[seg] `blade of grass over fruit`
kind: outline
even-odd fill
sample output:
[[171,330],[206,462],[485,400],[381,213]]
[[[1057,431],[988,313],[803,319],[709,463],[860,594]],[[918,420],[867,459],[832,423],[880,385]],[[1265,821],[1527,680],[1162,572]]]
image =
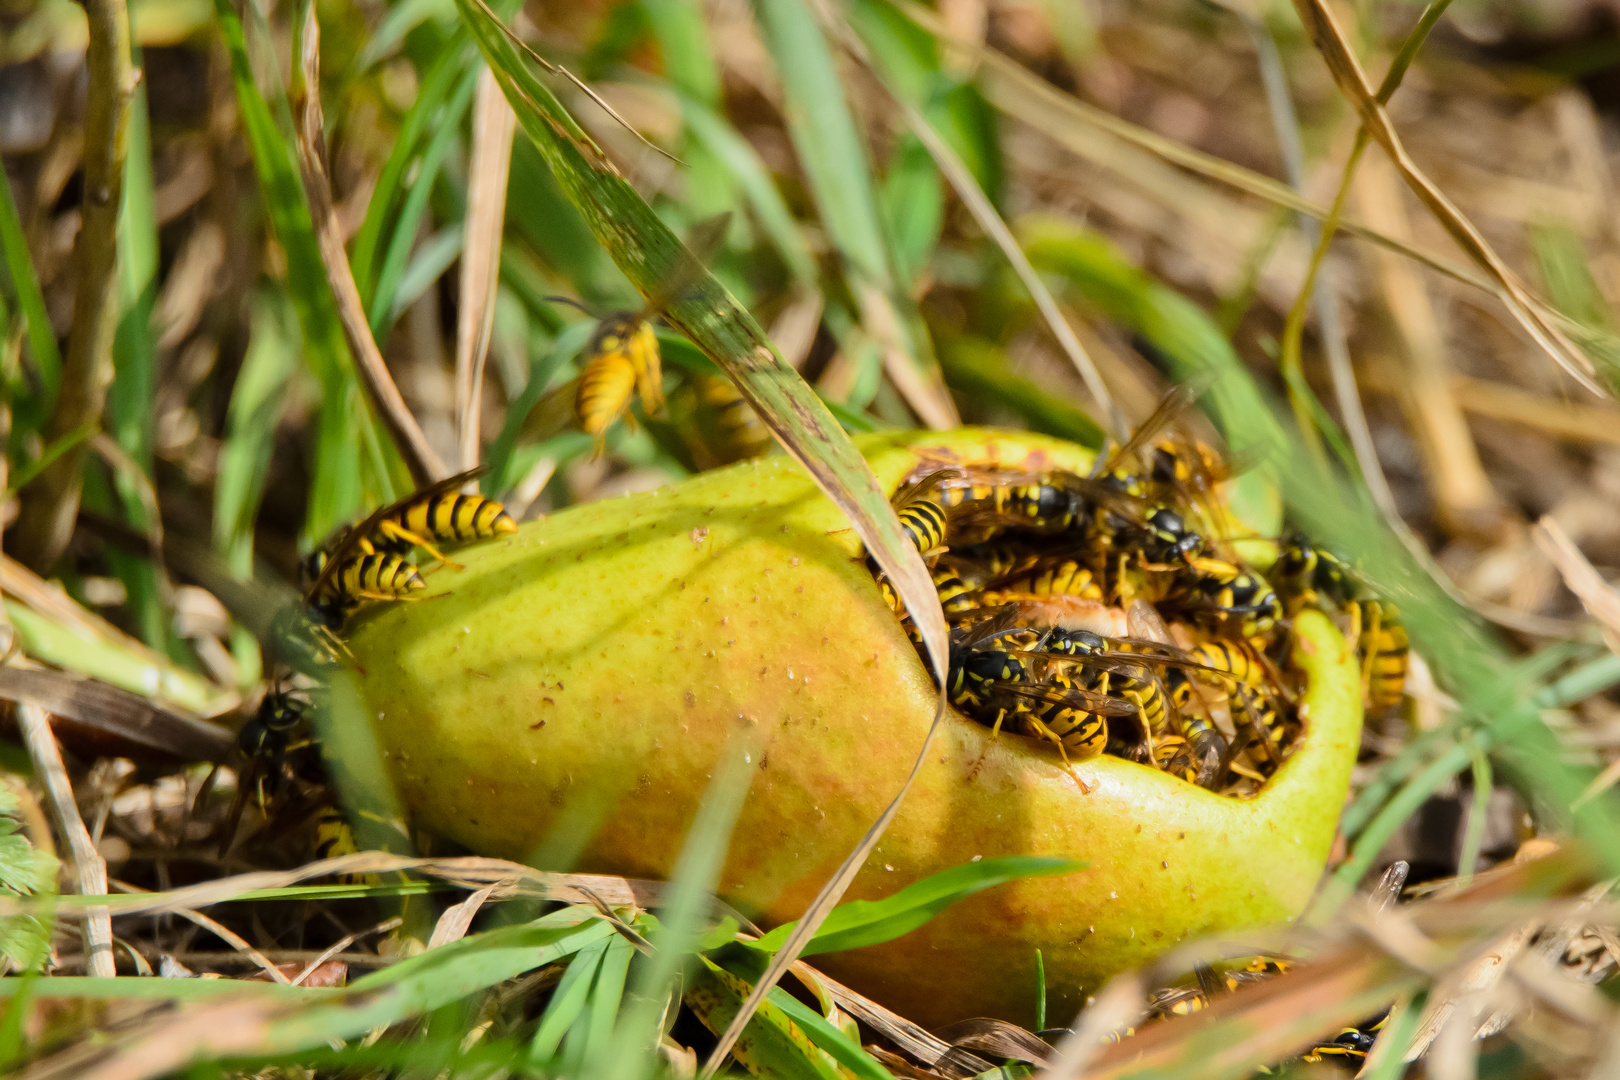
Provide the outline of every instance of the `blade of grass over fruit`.
[[[228,0],[215,0],[216,17],[230,58],[238,105],[264,201],[275,233],[287,257],[287,286],[303,331],[305,358],[322,385],[313,481],[304,531],[317,540],[338,524],[355,516],[362,502],[359,423],[371,423],[359,401],[342,328],[326,278],[307,201],[294,159],[254,78],[243,27]],[[286,111],[278,89],[277,100]]]
[[1363,126],[1396,166],[1406,184],[1452,238],[1491,279],[1508,310],[1537,344],[1572,377],[1598,395],[1607,392],[1594,378],[1595,366],[1566,336],[1558,324],[1529,293],[1480,232],[1411,159],[1334,15],[1323,0],[1295,0],[1295,9],[1344,96],[1360,114]]
[[402,457],[417,487],[426,486],[450,474],[403,399],[376,344],[351,273],[324,161],[326,154],[323,117],[319,97],[319,27],[313,2],[306,4],[301,37],[302,100],[299,104],[297,151],[311,219],[322,264],[358,375],[392,437],[392,446]]
[[[0,246],[26,327],[27,339],[41,390],[38,400],[27,403],[28,426],[37,428],[54,406],[61,378],[61,357],[8,178],[0,171]],[[24,403],[19,401],[12,406],[20,411]]]
[[1025,419],[1032,430],[1070,440],[1094,449],[1100,448],[1104,438],[1102,429],[1080,409],[1067,405],[1041,386],[1017,374],[1008,365],[1004,351],[984,339],[963,336],[945,339],[938,355],[948,384],[958,391],[979,397],[1011,410]]
[[647,1074],[654,1062],[667,1000],[680,983],[702,932],[728,851],[731,834],[755,773],[760,741],[755,733],[739,730],[725,759],[715,771],[671,873],[671,889],[660,911],[655,954],[639,972],[631,1005],[620,1019],[613,1042],[622,1052],[610,1061],[594,1060],[588,1072],[612,1080],[637,1080]]
[[566,1035],[583,1013],[609,940],[605,937],[582,948],[569,964],[546,1006],[530,1045],[528,1058],[530,1067],[538,1069],[551,1063]]
[[[1086,869],[1086,862],[1035,856],[1006,856],[962,865],[918,881],[879,901],[854,901],[835,908],[800,955],[804,956],[860,948],[892,940],[920,927],[942,910],[977,892],[1024,878],[1066,875]],[[749,946],[766,951],[775,951],[792,933],[796,924],[790,923],[775,928]]]
[[[671,300],[665,315],[725,371],[786,450],[803,465],[817,484],[848,516],[857,533],[893,584],[922,634],[939,686],[945,686],[946,632],[935,591],[918,552],[905,537],[892,508],[863,459],[811,388],[782,360],[755,321],[706,270],[698,266],[690,291]],[[527,132],[582,215],[619,267],[645,295],[652,295],[693,257],[526,66],[490,10],[478,0],[457,0],[466,19]],[[846,889],[893,817],[922,764],[945,711],[941,695],[931,727],[911,771],[892,802],[814,900],[791,941],[785,944],[739,1014],[741,1023],[775,983]],[[727,1052],[734,1035],[723,1036],[709,1074]]]
[[754,0],[754,14],[783,83],[787,126],[823,223],[840,256],[865,329],[884,343],[890,376],[913,410],[931,427],[950,428],[961,422],[935,371],[920,362],[918,343],[912,340],[902,311],[873,191],[868,154],[854,123],[831,50],[805,0]]

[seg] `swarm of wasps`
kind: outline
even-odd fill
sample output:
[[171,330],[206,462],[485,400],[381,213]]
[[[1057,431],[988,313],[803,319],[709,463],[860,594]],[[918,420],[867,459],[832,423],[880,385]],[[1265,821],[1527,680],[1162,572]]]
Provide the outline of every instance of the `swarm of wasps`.
[[[1251,793],[1273,773],[1298,742],[1297,679],[1289,662],[1291,617],[1308,605],[1337,617],[1360,647],[1367,704],[1380,711],[1401,700],[1408,645],[1396,606],[1375,596],[1346,562],[1297,534],[1284,538],[1269,581],[1216,538],[1237,533],[1217,493],[1229,474],[1218,454],[1205,444],[1166,433],[1193,391],[1173,390],[1132,438],[1088,475],[931,461],[893,499],[903,530],[928,563],[951,633],[946,694],[958,711],[992,728],[1055,745],[1066,764],[1108,753],[1147,764],[1205,788],[1237,795]],[[879,584],[909,632],[918,637],[897,595],[878,572]]]

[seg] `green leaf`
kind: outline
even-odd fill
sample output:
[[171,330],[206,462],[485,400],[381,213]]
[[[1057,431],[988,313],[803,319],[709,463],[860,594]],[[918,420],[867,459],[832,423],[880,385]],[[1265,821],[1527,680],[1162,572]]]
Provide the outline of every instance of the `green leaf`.
[[[36,849],[20,831],[16,817],[19,807],[18,796],[8,785],[0,785],[0,896],[49,896],[55,893],[58,864],[54,857]],[[50,934],[41,919],[31,915],[16,915],[0,918],[0,956],[24,971],[34,969],[47,954]]]
[[384,341],[397,316],[396,297],[434,186],[451,147],[459,136],[462,121],[471,104],[476,88],[479,69],[475,64],[463,72],[455,85],[443,114],[436,120],[433,134],[421,156],[415,178],[411,183],[399,215],[392,228],[377,275],[376,285],[367,304],[367,315],[373,336],[379,341]]
[[[60,382],[61,356],[9,182],[4,170],[0,170],[0,248],[27,327],[27,339],[40,385],[39,397],[30,403],[25,426],[32,429],[40,428],[53,409]],[[19,424],[26,418],[18,416]]]
[[[1085,869],[1086,863],[1065,859],[1031,856],[1007,856],[967,863],[921,880],[880,901],[854,901],[835,908],[801,955],[841,951],[883,943],[917,929],[946,908],[979,891],[1023,878],[1059,876]],[[773,953],[789,936],[795,924],[780,925],[752,944],[756,949]]]
[[538,1069],[552,1060],[566,1034],[583,1012],[599,966],[609,942],[605,937],[582,948],[569,964],[546,1006],[530,1046],[529,1059],[530,1066]]
[[[753,1074],[792,1080],[842,1080],[836,1066],[824,1056],[804,1030],[785,1014],[772,993],[750,1019],[732,1052],[734,1057]],[[717,1034],[726,1029],[750,991],[750,984],[703,956],[693,972],[684,999],[705,1026]]]
[[717,109],[721,104],[720,74],[702,10],[693,0],[639,0],[663,54],[665,76],[689,99],[711,109]]
[[338,1001],[319,1001],[287,1017],[269,1022],[257,1051],[267,1054],[288,1053],[340,1039],[346,1039],[431,1011],[530,971],[570,956],[591,943],[615,935],[611,924],[593,917],[581,922],[577,909],[566,909],[533,923],[473,935],[410,958],[357,980],[343,991]]
[[[215,12],[229,56],[242,123],[249,143],[265,206],[287,259],[287,285],[303,332],[305,357],[322,385],[314,476],[305,525],[306,534],[318,538],[358,514],[362,498],[361,449],[365,443],[385,440],[361,402],[351,359],[327,281],[295,156],[255,80],[243,28],[229,0],[215,0]],[[278,88],[276,101],[290,131],[291,117]],[[373,429],[362,438],[362,427]]]

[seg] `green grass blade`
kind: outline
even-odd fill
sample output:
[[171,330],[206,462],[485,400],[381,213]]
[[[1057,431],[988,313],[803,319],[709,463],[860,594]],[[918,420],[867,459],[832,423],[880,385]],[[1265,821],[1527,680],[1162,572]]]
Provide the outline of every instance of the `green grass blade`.
[[681,100],[683,118],[691,138],[707,150],[729,173],[746,198],[760,225],[795,279],[806,285],[814,285],[817,274],[815,261],[787,204],[754,148],[736,130],[725,117],[700,100],[684,95]]
[[448,22],[455,19],[454,0],[401,0],[390,7],[349,68],[348,77],[352,78],[364,73],[399,46],[411,30],[429,20]]
[[788,129],[828,234],[848,265],[861,277],[886,293],[893,285],[874,197],[867,151],[857,131],[831,51],[817,21],[802,0],[755,0],[754,12],[784,85]]
[[[1007,856],[963,864],[916,882],[880,901],[856,901],[834,908],[803,952],[803,956],[860,948],[889,941],[917,929],[946,908],[978,892],[1022,878],[1058,876],[1080,871],[1088,864],[1068,859],[1031,856]],[[764,951],[775,951],[791,934],[795,924],[779,925],[752,945]]]
[[[752,1074],[779,1077],[783,1080],[841,1080],[835,1066],[824,1057],[802,1028],[787,1016],[774,1000],[765,1001],[748,1021],[743,1039],[736,1044],[733,1054]],[[738,1013],[750,989],[749,983],[706,957],[700,957],[686,992],[685,1001],[706,1027],[717,1034],[724,1031]]]
[[[360,400],[352,364],[321,259],[306,198],[290,140],[284,136],[255,80],[242,24],[227,0],[215,0],[216,15],[229,56],[238,105],[266,208],[288,260],[287,284],[303,333],[306,359],[322,385],[321,414],[318,426],[314,478],[304,529],[316,539],[357,514],[361,503],[361,427],[372,423]],[[285,113],[285,100],[276,97]]]
[[425,240],[416,251],[400,276],[387,322],[391,325],[401,317],[406,309],[431,287],[460,256],[464,245],[464,223],[457,222],[443,228]]
[[478,68],[474,65],[462,73],[420,159],[418,170],[391,231],[377,274],[376,285],[368,303],[367,314],[373,336],[379,341],[384,341],[396,315],[395,300],[434,186],[449,150],[458,137],[461,125],[476,91]]
[[540,1069],[555,1056],[565,1035],[584,1011],[597,971],[608,945],[608,939],[604,937],[580,950],[569,964],[546,1006],[530,1046],[529,1061],[531,1068]]
[[26,325],[28,342],[41,389],[38,401],[32,403],[30,413],[32,427],[40,425],[52,410],[60,383],[62,359],[8,179],[0,169],[0,247]]
[[471,59],[471,49],[464,30],[458,27],[457,31],[423,78],[415,99],[405,116],[369,201],[366,215],[351,245],[351,271],[362,300],[369,305],[376,286],[377,262],[383,236],[411,163],[417,159],[417,148],[423,132],[458,85]]
[[671,889],[660,911],[658,931],[652,939],[657,951],[637,975],[635,1003],[622,1020],[616,1042],[623,1053],[613,1062],[594,1061],[593,1075],[605,1075],[611,1080],[633,1080],[646,1075],[653,1062],[666,1002],[676,988],[696,946],[730,846],[731,834],[757,768],[754,763],[759,751],[756,739],[738,738],[710,782],[671,875]]
[[640,5],[648,20],[662,52],[666,77],[687,98],[709,109],[718,109],[721,104],[721,83],[719,70],[701,7],[692,0],[640,0]]
[[[892,1075],[869,1054],[857,1041],[850,1038],[828,1019],[779,987],[772,990],[768,999],[770,1004],[801,1029],[811,1042],[860,1080],[892,1080]],[[712,961],[739,979],[750,982],[758,978],[764,962],[758,955],[735,950],[727,950]]]
[[[143,535],[158,525],[146,504],[152,478],[157,355],[152,325],[158,274],[158,244],[146,91],[138,87],[131,106],[119,228],[119,279],[122,309],[114,340],[114,379],[109,389],[106,414],[110,433],[140,475],[116,469],[111,477],[126,521]],[[111,552],[108,559],[126,586],[127,602],[138,635],[150,646],[164,651],[170,648],[169,622],[157,569],[152,560]]]

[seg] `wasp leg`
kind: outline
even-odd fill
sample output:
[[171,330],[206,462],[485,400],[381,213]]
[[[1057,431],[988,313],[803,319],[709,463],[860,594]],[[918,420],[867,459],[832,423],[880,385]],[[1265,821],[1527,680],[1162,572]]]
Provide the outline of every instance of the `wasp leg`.
[[1082,793],[1089,795],[1095,790],[1075,772],[1073,764],[1068,757],[1062,739],[1043,722],[1032,716],[1028,716],[1025,721],[1037,735],[1050,740],[1056,744],[1065,767],[1071,777],[1081,789]]
[[385,520],[378,526],[378,530],[391,538],[407,542],[422,549],[439,563],[456,570],[464,570],[465,566],[451,560],[435,547],[429,539],[413,532],[393,521]]

